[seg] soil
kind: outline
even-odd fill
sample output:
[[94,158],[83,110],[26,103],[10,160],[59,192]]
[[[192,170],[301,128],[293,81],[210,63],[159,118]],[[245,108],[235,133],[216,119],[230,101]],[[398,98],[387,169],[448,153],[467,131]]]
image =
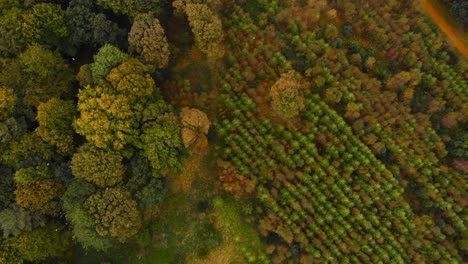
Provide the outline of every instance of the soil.
[[448,38],[452,40],[455,46],[460,52],[463,56],[468,57],[468,33],[458,26],[454,18],[450,16],[447,9],[442,4],[435,0],[420,0],[425,7],[426,11],[432,19],[447,36]]

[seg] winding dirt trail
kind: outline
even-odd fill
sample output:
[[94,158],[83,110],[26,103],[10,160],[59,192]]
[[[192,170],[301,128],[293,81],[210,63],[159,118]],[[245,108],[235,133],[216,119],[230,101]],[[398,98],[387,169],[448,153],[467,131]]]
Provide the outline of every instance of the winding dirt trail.
[[452,19],[443,13],[447,13],[447,9],[439,3],[435,1],[429,0],[419,0],[425,7],[426,11],[433,20],[446,35],[451,39],[458,50],[466,57],[468,57],[468,34],[461,29],[461,28],[450,25],[455,23],[449,23]]

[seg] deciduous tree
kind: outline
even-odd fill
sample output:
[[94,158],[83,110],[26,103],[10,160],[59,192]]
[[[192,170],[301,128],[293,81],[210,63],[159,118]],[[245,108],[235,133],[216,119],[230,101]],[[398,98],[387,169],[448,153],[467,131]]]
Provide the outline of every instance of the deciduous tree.
[[17,138],[13,137],[13,139],[10,143],[7,149],[2,153],[1,158],[2,163],[11,167],[18,169],[25,167],[36,166],[41,163],[45,162],[49,160],[53,157],[53,150],[51,146],[43,141],[36,134],[31,133],[21,135]]
[[14,246],[13,242],[10,238],[6,240],[0,240],[0,263],[7,263],[22,264],[24,263],[24,259],[23,259],[18,251]]
[[125,169],[122,163],[123,157],[119,154],[115,152],[99,149],[93,146],[89,143],[88,143],[80,147],[79,151],[73,155],[71,166],[73,175],[95,184],[100,187],[106,187],[113,186],[122,181],[125,171]]
[[97,7],[94,0],[71,0],[66,11],[66,21],[71,31],[68,41],[72,47],[76,49],[85,46],[90,46],[92,47],[101,46],[107,43],[114,45],[118,44],[126,32],[120,28],[116,23],[107,19],[105,15],[96,11]]
[[156,64],[160,68],[164,68],[168,65],[170,52],[169,51],[169,46],[163,29],[158,19],[149,14],[141,14],[136,17],[128,36],[129,47],[130,51],[134,51],[142,55],[144,59],[148,62]]
[[6,7],[4,8],[0,8],[2,10],[2,14],[0,16],[0,54],[5,55],[15,55],[21,52],[25,45],[26,44],[21,31],[22,22],[22,18],[21,16],[23,11],[17,7]]
[[12,245],[25,260],[36,262],[45,261],[51,258],[58,258],[70,253],[72,242],[70,232],[66,231],[64,227],[52,224],[50,224],[43,228],[40,228],[30,231],[23,232],[18,236],[12,239]]
[[4,239],[8,238],[10,235],[17,236],[19,235],[21,231],[25,230],[26,231],[31,231],[32,229],[31,218],[30,213],[26,210],[20,207],[16,204],[12,204],[9,208],[0,211],[0,229],[2,229]]
[[298,115],[300,110],[304,109],[304,99],[301,90],[301,84],[295,79],[294,75],[291,71],[290,73],[284,74],[281,77],[270,89],[271,105],[272,109],[280,116],[286,118],[290,118]]
[[57,46],[68,36],[69,32],[65,22],[65,12],[59,5],[47,3],[34,4],[31,10],[23,14],[22,32],[25,38],[28,43],[39,43],[44,45]]
[[105,81],[100,82],[96,87],[87,87],[79,92],[78,97],[78,108],[80,112],[80,116],[75,125],[77,133],[84,135],[90,141],[94,143],[97,147],[118,150],[123,150],[127,144],[137,144],[139,140],[139,128],[143,110],[147,101],[153,94],[156,89],[155,84],[149,73],[151,67],[143,64],[139,61],[135,59],[131,59],[113,69],[108,75]]
[[1,86],[0,89],[0,121],[5,120],[11,116],[14,111],[16,105],[17,97],[12,88],[4,87],[6,86]]
[[90,65],[90,69],[94,80],[96,82],[102,79],[104,79],[111,69],[117,66],[125,61],[129,59],[128,55],[123,52],[115,46],[109,44],[105,44],[104,46],[100,48],[98,53],[94,57],[94,62]]
[[17,204],[32,211],[50,215],[56,215],[58,211],[59,200],[64,191],[64,187],[60,182],[53,178],[48,169],[47,165],[43,164],[35,167],[26,168],[16,171],[15,176],[16,190],[15,192]]
[[86,200],[85,205],[96,220],[96,230],[99,235],[106,237],[113,237],[117,239],[121,242],[127,241],[131,237],[137,233],[141,227],[141,215],[137,208],[137,204],[131,197],[130,193],[120,188],[108,188],[99,191],[91,196]]
[[124,14],[133,17],[141,13],[148,13],[159,14],[161,11],[161,5],[165,0],[98,0],[98,4],[106,8],[110,9],[114,12],[118,14]]
[[188,17],[189,22],[195,37],[195,41],[198,48],[210,58],[216,59],[220,58],[224,55],[224,51],[221,45],[224,35],[220,18],[205,4],[187,4],[185,11]]
[[66,191],[62,197],[62,206],[65,212],[66,219],[70,222],[73,228],[72,230],[74,239],[80,243],[83,247],[87,249],[91,248],[100,251],[105,251],[112,247],[114,243],[113,239],[100,236],[96,231],[96,222],[94,218],[87,210],[84,205],[84,203],[88,197],[95,193],[96,189],[94,185],[78,178],[72,180],[68,186]]
[[159,121],[146,124],[143,130],[141,138],[143,145],[144,156],[148,159],[153,170],[153,176],[158,177],[165,176],[169,174],[173,174],[179,172],[183,166],[182,161],[184,157],[185,149],[182,142],[181,135],[181,127],[177,120],[168,118]]
[[132,175],[126,185],[126,189],[133,194],[134,198],[138,201],[140,208],[150,208],[155,206],[163,200],[166,191],[165,188],[165,178],[157,178],[153,177],[151,167],[147,159],[138,152],[133,156],[130,163]]
[[32,45],[24,52],[19,57],[20,71],[22,75],[22,82],[24,90],[24,104],[36,106],[43,102],[45,102],[54,97],[60,97],[62,94],[69,93],[70,89],[70,84],[73,78],[73,74],[71,70],[62,58],[58,52],[53,52],[39,45]]
[[15,198],[14,192],[15,188],[13,174],[14,176],[13,170],[10,170],[12,169],[6,167],[0,166],[0,210],[6,209],[10,204],[14,202],[14,198]]
[[77,114],[73,101],[67,101],[56,98],[53,98],[45,103],[41,103],[38,107],[37,116],[37,121],[39,122],[39,126],[35,131],[43,140],[57,147],[58,152],[64,155],[70,155],[74,152],[73,141],[74,132],[72,124]]
[[108,19],[103,13],[98,13],[93,19],[91,24],[92,28],[92,35],[94,40],[95,46],[102,45],[106,43],[113,43],[117,45],[122,42],[125,38],[127,30],[118,27],[116,23]]
[[204,135],[206,136],[210,127],[211,123],[208,118],[206,114],[199,110],[198,109],[185,107],[182,111],[180,115],[182,126],[182,139],[183,143],[186,148],[190,147],[196,140],[200,136]]

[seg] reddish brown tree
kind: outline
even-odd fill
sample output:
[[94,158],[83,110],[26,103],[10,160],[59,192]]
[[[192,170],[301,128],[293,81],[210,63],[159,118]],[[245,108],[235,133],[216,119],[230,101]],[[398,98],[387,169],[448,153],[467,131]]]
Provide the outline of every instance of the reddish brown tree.
[[145,60],[149,62],[154,63],[160,68],[165,68],[168,64],[170,55],[168,42],[167,41],[164,30],[160,24],[159,20],[150,14],[142,14],[136,17],[128,36],[129,47],[130,51],[136,52],[142,55]]

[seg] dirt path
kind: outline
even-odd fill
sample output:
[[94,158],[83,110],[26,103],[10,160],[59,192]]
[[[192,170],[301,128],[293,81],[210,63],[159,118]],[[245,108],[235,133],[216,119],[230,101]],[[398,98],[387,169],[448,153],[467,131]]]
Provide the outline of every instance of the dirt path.
[[[235,230],[232,230],[232,226],[224,225],[220,222],[219,209],[218,211],[212,212],[210,218],[212,218],[217,229],[222,233],[223,241],[221,245],[215,249],[209,252],[208,256],[201,258],[197,257],[194,250],[193,254],[187,258],[187,263],[194,264],[220,264],[243,263],[242,259],[240,255],[238,246],[235,242]],[[209,151],[207,138],[204,136],[200,136],[194,144],[191,155],[186,162],[182,173],[172,178],[171,192],[176,193],[188,193],[194,190],[192,184],[196,179],[207,175],[202,163]]]
[[466,57],[468,57],[468,34],[461,29],[453,26],[449,24],[447,20],[450,20],[445,13],[447,13],[447,9],[439,4],[435,3],[430,0],[420,0],[425,7],[426,11],[433,20],[446,35],[451,39],[458,50]]
[[185,163],[184,168],[181,174],[171,177],[172,184],[171,188],[173,193],[177,193],[181,192],[186,193],[190,191],[192,186],[192,183],[195,179],[201,172],[201,167],[202,161],[208,151],[208,141],[206,137],[202,135],[198,138],[194,144],[191,155]]

